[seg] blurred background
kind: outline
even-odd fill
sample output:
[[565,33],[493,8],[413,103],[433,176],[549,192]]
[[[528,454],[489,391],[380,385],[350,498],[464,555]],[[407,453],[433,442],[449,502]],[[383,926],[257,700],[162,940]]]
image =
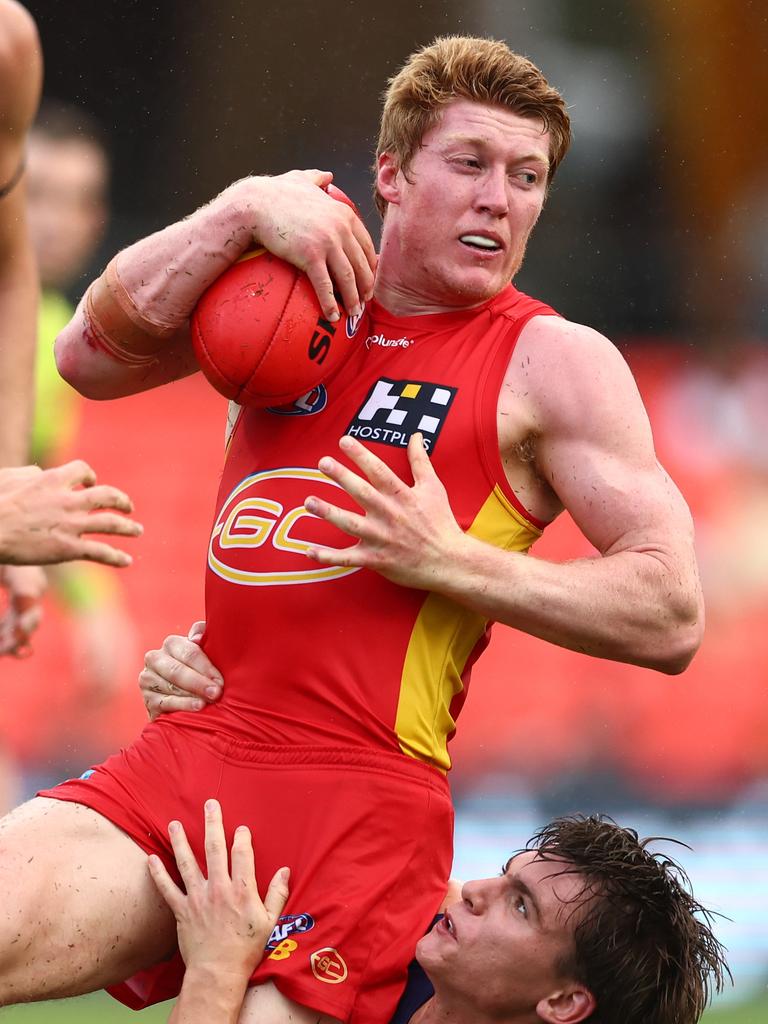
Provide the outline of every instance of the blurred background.
[[[603,811],[646,834],[676,837],[691,848],[666,846],[687,869],[700,899],[724,915],[716,930],[730,951],[734,983],[710,1012],[708,1023],[764,1024],[768,1017],[768,460],[768,202],[768,11],[764,0],[534,0],[411,0],[251,3],[241,0],[99,3],[28,2],[39,25],[46,61],[45,107],[30,147],[30,215],[43,274],[36,460],[53,463],[77,454],[131,494],[146,532],[128,572],[72,568],[56,574],[33,659],[0,664],[0,796],[7,807],[45,784],[78,774],[137,733],[145,717],[135,684],[145,651],[201,616],[204,555],[222,457],[225,402],[197,377],[146,395],[104,404],[83,401],[58,381],[50,363],[51,342],[90,278],[119,247],[188,213],[239,176],[298,167],[330,168],[378,232],[369,184],[381,90],[409,52],[441,33],[493,34],[532,58],[567,98],[576,133],[516,284],[571,318],[602,330],[618,344],[634,371],[650,413],[660,459],[680,486],[694,512],[709,615],[704,645],[688,672],[676,678],[578,656],[501,627],[477,670],[453,752],[457,811],[456,876],[467,878],[492,874],[538,825],[555,813]],[[131,1015],[101,995],[65,1004],[4,1010],[9,1020],[126,1021]],[[591,553],[565,516],[535,546],[533,554],[560,559]],[[165,1020],[168,1007],[144,1012],[145,1020]]]

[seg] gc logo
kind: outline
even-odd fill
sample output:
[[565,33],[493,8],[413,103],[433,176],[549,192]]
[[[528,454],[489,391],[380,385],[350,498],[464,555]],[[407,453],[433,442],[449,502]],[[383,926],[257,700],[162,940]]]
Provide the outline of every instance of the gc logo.
[[212,532],[208,553],[208,565],[214,573],[232,583],[248,586],[292,585],[337,579],[358,571],[356,567],[318,566],[308,562],[304,556],[311,543],[328,543],[333,547],[341,546],[338,532],[328,535],[329,525],[304,509],[303,501],[309,491],[332,486],[344,494],[341,488],[317,469],[298,467],[289,467],[265,471],[248,476],[237,485],[223,503]]

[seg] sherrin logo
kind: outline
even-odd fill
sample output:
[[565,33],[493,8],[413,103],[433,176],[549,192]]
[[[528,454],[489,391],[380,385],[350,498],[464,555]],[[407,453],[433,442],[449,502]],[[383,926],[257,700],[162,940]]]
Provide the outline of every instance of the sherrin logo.
[[215,574],[233,584],[247,586],[295,585],[335,580],[359,571],[358,567],[320,566],[306,558],[306,550],[312,544],[340,547],[348,546],[349,539],[336,528],[306,510],[303,503],[309,493],[326,493],[328,500],[343,507],[353,508],[353,502],[340,487],[317,469],[301,467],[285,467],[251,474],[238,483],[223,502],[212,531],[208,552],[208,565]]

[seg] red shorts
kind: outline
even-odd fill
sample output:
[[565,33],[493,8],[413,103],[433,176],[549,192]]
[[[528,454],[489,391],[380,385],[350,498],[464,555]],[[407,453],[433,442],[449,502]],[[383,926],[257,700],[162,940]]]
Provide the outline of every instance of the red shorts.
[[[135,743],[98,766],[88,778],[68,781],[39,795],[85,804],[105,816],[129,835],[145,851],[159,854],[175,879],[179,879],[167,834],[168,821],[181,819],[199,863],[204,864],[203,802],[211,796],[220,800],[229,843],[236,825],[247,824],[252,831],[258,881],[262,894],[274,872],[285,863],[291,867],[290,898],[252,980],[256,985],[271,979],[283,995],[301,1005],[354,1024],[373,1024],[389,1020],[398,1002],[416,942],[427,929],[443,898],[451,864],[453,813],[446,779],[432,767],[401,754],[361,748],[268,747],[192,730],[162,720],[146,728]],[[180,989],[184,967],[178,954],[109,991],[134,1010],[177,995]]]

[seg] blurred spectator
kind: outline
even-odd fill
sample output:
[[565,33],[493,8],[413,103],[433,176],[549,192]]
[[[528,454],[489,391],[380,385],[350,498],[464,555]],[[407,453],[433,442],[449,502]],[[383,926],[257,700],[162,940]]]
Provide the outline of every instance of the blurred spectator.
[[[58,375],[53,357],[53,344],[56,334],[72,315],[77,284],[101,240],[108,218],[109,161],[100,129],[87,113],[63,104],[44,103],[30,135],[27,154],[28,218],[31,240],[39,266],[42,290],[39,314],[36,374],[36,412],[33,425],[31,459],[41,466],[51,466],[71,456],[71,448],[78,426],[82,400]],[[133,659],[137,644],[133,623],[125,608],[121,586],[114,569],[94,563],[78,562],[47,567],[53,599],[63,612],[79,689],[89,705],[106,701],[120,678],[120,666]],[[15,772],[11,750],[0,751],[0,806],[14,802]]]
[[[32,436],[32,459],[41,466],[53,465],[70,452],[77,426],[82,398],[58,376],[53,355],[54,338],[71,317],[79,282],[90,265],[110,217],[108,196],[110,167],[103,130],[87,112],[67,104],[45,100],[30,133],[28,151],[28,222],[42,287],[39,318],[36,375],[36,408]],[[134,629],[121,597],[121,586],[113,569],[90,563],[69,563],[49,568],[54,595],[69,611],[71,636],[81,680],[93,699],[104,699],[118,677],[119,664],[134,648]]]

